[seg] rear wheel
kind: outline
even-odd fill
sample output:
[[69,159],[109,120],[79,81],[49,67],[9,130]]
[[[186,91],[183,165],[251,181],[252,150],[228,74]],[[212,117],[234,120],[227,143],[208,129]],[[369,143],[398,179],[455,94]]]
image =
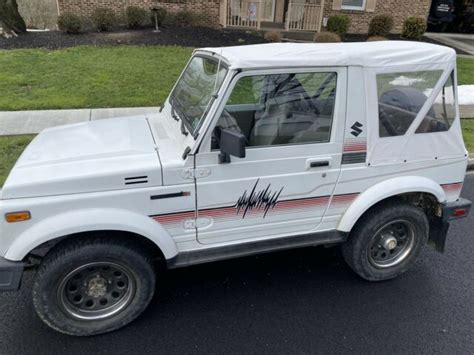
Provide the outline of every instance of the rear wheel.
[[47,255],[38,269],[33,288],[33,302],[37,313],[44,322],[54,329],[67,334],[80,336],[104,333],[120,328],[133,320],[146,308],[154,293],[155,275],[151,259],[144,249],[134,244],[123,241],[118,241],[105,237],[99,237],[69,242],[55,248]]
[[358,275],[367,280],[378,281],[390,279],[398,276],[408,270],[415,261],[428,238],[429,226],[428,220],[424,212],[417,207],[404,202],[391,201],[391,203],[382,204],[362,217],[351,233],[348,241],[342,247],[343,255],[347,263]]

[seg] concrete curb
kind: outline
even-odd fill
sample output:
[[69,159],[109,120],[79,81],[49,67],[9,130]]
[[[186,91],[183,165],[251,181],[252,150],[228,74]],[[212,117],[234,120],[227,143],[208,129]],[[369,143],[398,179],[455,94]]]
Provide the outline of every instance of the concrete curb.
[[0,136],[30,134],[36,134],[47,128],[63,125],[90,121],[115,117],[133,116],[142,115],[148,115],[156,113],[160,107],[139,107],[137,108],[118,108],[86,109],[56,110],[22,111],[12,111],[0,112]]

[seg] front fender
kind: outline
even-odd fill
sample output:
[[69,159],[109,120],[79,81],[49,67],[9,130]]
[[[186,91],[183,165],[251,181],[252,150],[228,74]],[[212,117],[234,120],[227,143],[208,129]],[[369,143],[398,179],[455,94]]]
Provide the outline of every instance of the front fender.
[[176,244],[172,238],[160,224],[148,217],[131,211],[120,209],[86,209],[82,210],[69,211],[43,220],[28,229],[18,236],[10,246],[5,255],[5,258],[11,260],[22,260],[31,250],[45,242],[67,235],[84,232],[104,230],[112,230],[129,232],[137,234],[147,238],[158,246],[166,259],[172,258],[178,254]]
[[353,227],[360,217],[371,207],[377,203],[387,198],[395,196],[400,194],[412,192],[422,192],[429,193],[435,196],[439,202],[446,202],[446,194],[439,184],[429,178],[417,176],[405,176],[390,179],[379,183],[369,188],[358,196],[344,214],[337,228],[339,231],[350,232]]

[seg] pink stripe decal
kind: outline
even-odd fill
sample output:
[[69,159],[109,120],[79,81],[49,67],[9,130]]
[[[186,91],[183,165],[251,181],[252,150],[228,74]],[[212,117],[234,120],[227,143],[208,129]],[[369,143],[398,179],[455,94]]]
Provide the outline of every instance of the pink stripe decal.
[[344,153],[351,152],[365,152],[367,149],[367,144],[365,138],[360,138],[362,139],[345,139],[344,143],[343,150]]
[[[324,208],[329,202],[331,198],[329,195],[309,198],[279,201],[269,210],[279,214],[284,214],[310,210],[316,208]],[[229,207],[224,207],[198,211],[199,217],[206,217],[213,218],[220,221],[225,220],[242,219],[242,211],[238,211],[235,205]],[[167,227],[177,227],[187,219],[194,218],[196,212],[192,211],[185,211],[162,215],[151,216],[155,221],[160,223]],[[352,202],[358,196],[358,192],[354,194],[346,194],[333,196],[331,202],[331,207],[339,208]],[[246,217],[254,218],[264,216],[265,210],[253,209],[247,211]]]

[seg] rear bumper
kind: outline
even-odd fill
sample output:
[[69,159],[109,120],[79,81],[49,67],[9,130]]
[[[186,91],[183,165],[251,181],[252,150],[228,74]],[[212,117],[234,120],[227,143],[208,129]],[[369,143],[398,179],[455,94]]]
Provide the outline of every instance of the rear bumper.
[[15,291],[19,289],[24,269],[26,263],[20,262],[16,262],[7,260],[3,258],[0,258],[0,291]]
[[447,222],[461,218],[465,217],[469,214],[472,202],[464,198],[460,198],[453,202],[449,202],[443,205],[442,212],[442,222]]

